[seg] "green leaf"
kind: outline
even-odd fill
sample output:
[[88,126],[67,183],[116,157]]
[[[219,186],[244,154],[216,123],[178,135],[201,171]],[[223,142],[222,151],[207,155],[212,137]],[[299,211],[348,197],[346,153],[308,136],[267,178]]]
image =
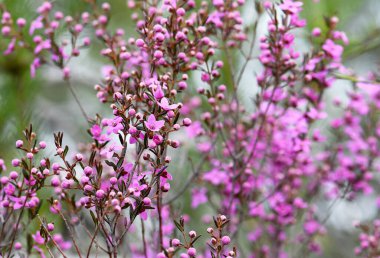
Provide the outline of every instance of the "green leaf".
[[95,215],[93,211],[91,210],[90,209],[90,214],[95,225],[97,226],[98,224],[98,220]]

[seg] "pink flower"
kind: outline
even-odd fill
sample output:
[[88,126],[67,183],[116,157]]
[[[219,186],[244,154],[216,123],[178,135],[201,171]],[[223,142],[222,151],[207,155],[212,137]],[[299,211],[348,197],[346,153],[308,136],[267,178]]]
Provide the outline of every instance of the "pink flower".
[[152,113],[148,118],[148,120],[144,122],[145,126],[150,130],[155,132],[158,131],[164,126],[165,122],[166,121],[161,120],[157,121],[155,116]]
[[284,2],[278,6],[285,12],[287,12],[291,14],[296,14],[300,12],[303,4],[302,2],[295,1],[295,2],[292,0],[284,0]]
[[194,138],[198,136],[204,132],[203,127],[202,129],[202,124],[198,121],[195,122],[190,125],[191,126],[186,127],[186,132],[188,137],[190,138]]
[[118,134],[119,131],[123,130],[124,127],[123,127],[122,123],[123,119],[122,117],[116,116],[115,118],[108,120],[108,124],[109,128],[107,130],[107,134],[112,134],[110,133]]
[[334,59],[334,61],[339,61],[340,58],[343,52],[343,47],[334,43],[335,42],[330,39],[327,39],[325,43],[322,48],[326,53]]
[[64,240],[61,234],[57,234],[53,235],[53,237],[54,240],[59,246],[62,250],[69,250],[71,247],[72,246],[70,241],[64,241]]
[[3,159],[0,159],[0,170],[1,170],[5,171],[6,169],[5,163]]
[[101,134],[102,130],[100,126],[96,124],[92,126],[90,130],[91,133],[94,138],[98,138]]
[[43,28],[43,24],[42,22],[43,18],[42,16],[38,16],[34,21],[32,21],[29,31],[30,36],[31,35],[35,33],[34,32],[35,30]]
[[43,237],[41,236],[40,231],[37,231],[36,234],[33,234],[32,237],[35,243],[39,244],[40,245],[44,244],[45,241]]
[[219,185],[227,181],[228,176],[227,176],[225,172],[217,170],[218,169],[212,169],[212,170],[204,174],[203,179],[204,180],[209,182],[214,185]]
[[304,224],[304,228],[305,232],[309,235],[313,235],[313,234],[317,233],[320,227],[319,223],[317,221],[313,220],[312,220],[310,221],[309,221]]
[[162,99],[165,95],[160,85],[158,85],[156,90],[154,92],[154,96],[156,100],[158,100]]
[[30,66],[30,73],[32,78],[34,78],[36,75],[36,70],[41,66],[41,62],[40,58],[36,57],[38,58],[35,58]]
[[113,157],[114,153],[119,151],[123,148],[122,147],[119,143],[115,142],[111,142],[107,147],[102,149],[100,152],[101,155],[107,157],[107,159],[111,159]]
[[51,42],[48,38],[47,40],[42,41],[35,47],[34,52],[35,55],[39,54],[42,50],[46,49],[50,49],[52,46],[51,47]]
[[207,202],[208,201],[207,194],[207,189],[202,187],[203,188],[194,188],[192,191],[192,205],[191,203],[192,208],[196,208],[200,205]]
[[96,124],[91,127],[90,132],[93,138],[93,139],[97,140],[100,144],[102,144],[110,140],[110,138],[104,134],[102,134],[102,128],[98,125]]
[[173,104],[169,105],[169,103],[167,99],[168,98],[162,98],[160,103],[157,104],[162,108],[167,111],[169,110],[173,110],[177,108],[178,106],[178,104]]
[[3,53],[4,55],[8,55],[12,53],[13,52],[15,48],[16,38],[12,38],[11,42],[9,43],[7,48]]

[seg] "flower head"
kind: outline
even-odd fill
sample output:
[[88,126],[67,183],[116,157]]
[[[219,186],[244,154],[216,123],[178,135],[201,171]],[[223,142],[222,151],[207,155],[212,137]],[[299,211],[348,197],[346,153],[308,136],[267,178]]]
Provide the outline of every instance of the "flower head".
[[164,126],[165,122],[166,121],[161,120],[157,121],[155,116],[152,113],[148,118],[148,120],[144,122],[145,126],[150,130],[155,132],[158,131]]

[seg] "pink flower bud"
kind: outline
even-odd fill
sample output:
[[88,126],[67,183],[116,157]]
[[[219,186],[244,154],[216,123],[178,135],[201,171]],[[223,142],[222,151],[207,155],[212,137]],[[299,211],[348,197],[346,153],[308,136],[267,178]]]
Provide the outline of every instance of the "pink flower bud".
[[63,73],[63,77],[64,79],[68,79],[70,76],[70,69],[68,67],[64,67],[62,71]]
[[12,171],[11,173],[10,171],[9,178],[13,180],[14,180],[18,178],[18,173],[16,171]]
[[39,141],[39,146],[41,149],[45,149],[47,145],[46,142],[42,141],[40,143]]
[[148,206],[151,205],[151,199],[147,197],[146,196],[143,200],[144,205]]
[[172,245],[175,247],[179,246],[181,244],[180,240],[175,238],[175,239],[172,240]]
[[86,176],[91,176],[93,172],[93,169],[91,167],[87,166],[84,168],[84,172]]
[[22,248],[22,244],[20,242],[16,242],[14,245],[15,250],[21,250]]
[[189,126],[193,123],[192,122],[190,118],[184,118],[183,121],[183,125],[185,126]]
[[160,253],[158,253],[156,257],[157,258],[166,258],[166,255],[162,252]]
[[141,39],[137,39],[136,42],[136,46],[140,48],[142,48],[144,46],[145,42]]
[[89,192],[93,191],[93,187],[90,185],[88,184],[84,186],[84,190],[87,192]]
[[54,230],[54,224],[52,223],[48,223],[47,226],[47,230],[51,232],[52,231]]
[[179,10],[178,8],[176,12],[178,16],[184,16],[186,12],[184,8],[179,8]]
[[9,182],[9,178],[5,176],[4,176],[0,178],[0,183],[4,185],[8,183]]
[[79,153],[75,155],[75,159],[78,161],[82,161],[83,159],[83,155]]
[[223,236],[221,240],[221,241],[223,245],[228,245],[231,241],[229,236]]
[[8,26],[4,26],[2,29],[2,34],[5,36],[9,36],[10,32],[11,32],[11,28]]
[[162,187],[161,185],[161,190],[164,192],[168,192],[170,189],[170,184],[169,183],[165,183]]
[[117,179],[116,177],[112,177],[110,178],[110,182],[112,185],[116,185],[118,180]]
[[163,57],[163,52],[159,50],[156,50],[154,53],[154,57],[157,59],[159,59]]
[[102,9],[107,12],[110,11],[111,7],[109,3],[106,2],[102,4]]
[[96,196],[98,199],[102,199],[105,195],[105,192],[104,191],[100,189],[101,190],[97,190],[96,192]]
[[195,238],[197,234],[195,234],[197,233],[193,230],[189,232],[189,236],[192,238]]
[[52,177],[51,181],[51,185],[54,187],[56,187],[60,185],[60,181],[58,176],[53,176],[55,177]]
[[195,257],[196,253],[196,249],[192,247],[188,249],[187,254],[191,257]]
[[17,140],[16,143],[16,148],[21,148],[23,145],[23,141],[21,140]]
[[18,18],[16,22],[17,23],[17,27],[18,26],[21,28],[25,26],[26,24],[26,20],[23,18]]
[[315,37],[319,37],[321,34],[321,29],[319,28],[314,28],[312,32],[312,35]]
[[12,166],[17,167],[19,166],[21,162],[20,161],[19,159],[13,159],[11,163],[12,163]]

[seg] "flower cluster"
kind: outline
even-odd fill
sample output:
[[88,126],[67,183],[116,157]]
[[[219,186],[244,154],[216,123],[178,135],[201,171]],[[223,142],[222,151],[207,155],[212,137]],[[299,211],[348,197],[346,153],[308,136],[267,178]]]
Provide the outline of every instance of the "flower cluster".
[[368,225],[360,224],[356,226],[362,230],[362,232],[359,237],[360,241],[360,246],[356,248],[355,249],[355,254],[359,256],[360,257],[378,257],[380,251],[379,248],[379,241],[378,241],[380,237],[380,222],[379,220],[375,220],[373,224],[373,229],[372,231]]
[[[49,2],[44,2],[37,10],[38,16],[29,23],[23,18],[12,19],[12,15],[8,11],[4,10],[2,14],[1,27],[2,36],[9,39],[8,47],[2,54],[7,55],[12,53],[18,48],[25,49],[33,54],[34,58],[30,66],[31,77],[35,77],[37,69],[44,64],[53,64],[62,70],[64,78],[68,78],[70,74],[68,64],[71,58],[80,55],[80,50],[89,46],[91,42],[90,38],[86,37],[80,38],[80,35],[88,24],[90,17],[90,13],[83,13],[80,19],[75,19],[71,16],[66,16],[60,11],[53,12],[53,5]],[[70,33],[71,39],[70,41],[67,40],[57,41],[57,30],[64,29]]]
[[[137,36],[127,38],[122,28],[111,31],[108,27],[111,15],[111,6],[104,2],[99,8],[94,1],[86,1],[91,11],[71,16],[55,10],[52,2],[45,2],[37,10],[37,18],[29,22],[22,18],[15,19],[2,5],[1,33],[8,46],[3,55],[9,55],[21,48],[32,53],[31,68],[32,78],[41,65],[50,63],[62,70],[64,79],[69,83],[70,76],[69,61],[80,54],[81,49],[90,45],[90,38],[80,36],[84,30],[93,31],[96,39],[102,43],[100,54],[109,64],[103,68],[103,79],[94,87],[98,101],[109,105],[112,112],[110,117],[97,116],[92,118],[82,111],[89,125],[88,131],[91,140],[82,144],[77,152],[72,152],[64,142],[62,132],[54,134],[54,157],[43,157],[42,150],[47,147],[45,142],[39,141],[31,126],[24,131],[25,140],[17,140],[16,147],[23,155],[11,161],[14,170],[8,172],[4,161],[0,159],[0,256],[41,254],[87,257],[100,253],[113,257],[129,252],[135,257],[266,257],[300,257],[307,253],[322,253],[318,238],[326,234],[325,224],[329,215],[321,216],[314,198],[321,196],[330,201],[340,198],[352,200],[358,195],[372,193],[375,182],[373,172],[379,168],[376,158],[379,154],[380,124],[378,114],[380,97],[378,77],[374,75],[367,80],[356,79],[342,64],[343,45],[348,44],[347,35],[337,29],[338,17],[326,17],[326,32],[316,27],[310,35],[313,46],[307,53],[300,53],[297,49],[295,32],[307,24],[301,17],[302,1],[284,0],[277,4],[268,1],[256,2],[254,24],[245,24],[240,11],[246,6],[244,0],[201,2],[198,7],[194,0],[129,1],[127,6],[135,11],[131,17],[136,24]],[[189,187],[192,194],[191,209],[207,204],[213,214],[224,214],[213,218],[214,225],[203,230],[209,237],[200,245],[201,236],[194,230],[187,232],[184,224],[194,219],[178,210],[177,202]],[[184,127],[189,138],[194,139],[199,155],[192,174],[182,190],[173,189],[172,181],[182,182],[172,164],[181,163],[176,155],[184,141],[176,133]],[[256,42],[260,53],[257,58],[263,68],[256,78],[259,91],[255,95],[252,109],[246,107],[239,98],[242,78],[253,55]],[[333,104],[342,113],[337,117],[328,117],[325,96],[338,77],[356,82],[346,105],[336,98]],[[360,235],[361,247],[356,250],[357,254],[377,253],[377,223],[374,232]],[[263,15],[268,15],[267,32],[256,41],[258,23]],[[58,27],[69,32],[71,43],[57,40]],[[192,84],[191,76],[198,77],[201,84],[194,96],[190,95]],[[243,64],[235,70],[234,56],[242,53]],[[327,131],[320,126],[327,117],[330,124]],[[204,222],[210,222],[210,216],[204,216]],[[235,248],[242,243],[247,244],[242,248]]]

